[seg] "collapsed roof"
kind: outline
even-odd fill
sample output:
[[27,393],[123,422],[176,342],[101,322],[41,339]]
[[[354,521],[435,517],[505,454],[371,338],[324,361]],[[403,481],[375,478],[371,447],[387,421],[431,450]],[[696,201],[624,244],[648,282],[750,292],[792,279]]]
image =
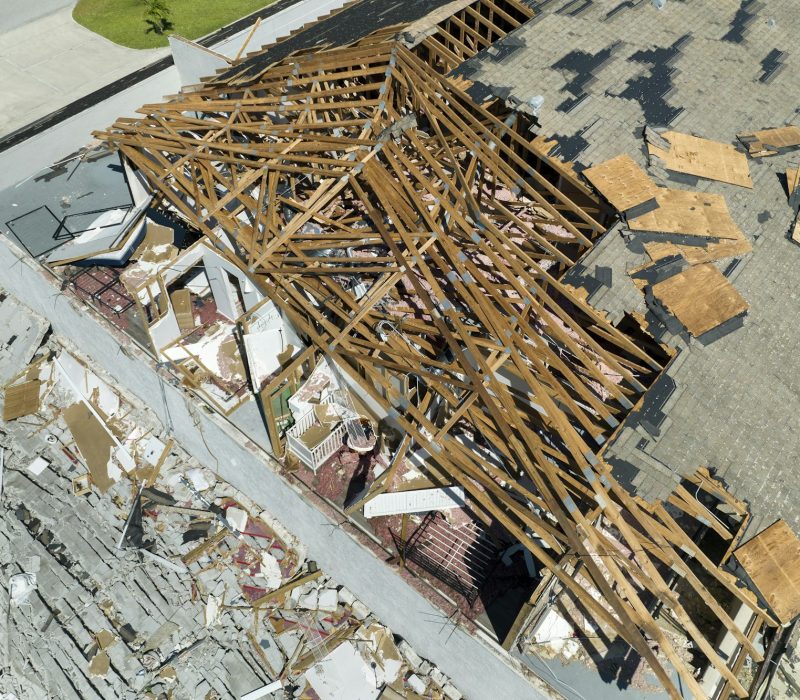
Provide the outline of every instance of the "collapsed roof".
[[[681,575],[749,655],[759,662],[764,656],[686,563],[687,555],[761,622],[774,624],[773,618],[693,544],[677,521],[661,506],[636,502],[615,480],[602,458],[602,446],[661,370],[668,356],[632,323],[618,329],[559,279],[606,229],[607,210],[565,165],[541,155],[531,141],[529,116],[494,99],[478,105],[465,82],[442,74],[485,44],[443,35],[444,21],[419,38],[397,37],[403,26],[381,30],[350,46],[296,53],[259,71],[231,72],[161,104],[143,106],[140,117],[120,119],[99,136],[137,168],[170,205],[200,231],[282,311],[310,347],[283,368],[288,372],[311,353],[323,354],[380,418],[403,432],[400,457],[415,443],[431,456],[426,465],[433,483],[462,486],[487,519],[498,520],[575,596],[596,621],[625,639],[649,664],[672,697],[680,698],[669,665],[697,698],[707,694],[655,619],[646,600],[662,602],[733,692],[744,698],[748,693],[725,660],[697,626],[666,581],[668,570]],[[676,506],[692,518],[714,518],[689,497]],[[482,9],[495,3],[474,2],[465,6],[496,27]],[[597,523],[601,517],[620,534],[616,541]],[[668,663],[654,654],[648,640],[656,641]]]

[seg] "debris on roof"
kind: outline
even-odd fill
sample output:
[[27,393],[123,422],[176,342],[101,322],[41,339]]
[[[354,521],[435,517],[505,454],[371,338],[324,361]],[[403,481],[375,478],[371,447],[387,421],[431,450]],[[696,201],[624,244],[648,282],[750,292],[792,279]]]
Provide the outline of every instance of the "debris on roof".
[[746,156],[731,145],[673,131],[664,131],[658,135],[668,143],[667,151],[648,140],[647,146],[651,161],[655,159],[666,169],[672,171],[746,187],[753,188]]
[[752,132],[743,132],[736,135],[739,141],[748,148],[749,156],[756,158],[775,155],[793,150],[800,147],[800,126],[785,126]]
[[656,199],[659,192],[658,186],[636,162],[628,154],[622,154],[612,159],[585,169],[582,174],[621,214],[631,210],[644,211],[657,207],[659,203]]
[[749,306],[724,275],[712,264],[702,264],[693,266],[652,286],[652,294],[659,303],[677,318],[694,337],[699,337],[725,323],[746,313]]
[[800,540],[784,520],[778,520],[772,525],[756,535],[734,551],[734,556],[782,624],[788,624],[800,615]]
[[[675,353],[648,333],[646,323],[667,316],[701,340],[742,319],[748,305],[713,263],[753,249],[719,194],[662,188],[625,154],[582,172],[601,197],[558,154],[558,144],[538,129],[539,95],[526,100],[456,75],[463,62],[483,51],[496,58],[525,44],[511,33],[534,15],[532,7],[519,0],[455,0],[415,24],[384,27],[351,43],[318,45],[272,56],[258,53],[162,103],[149,104],[97,136],[116,152],[140,195],[129,209],[106,213],[48,259],[85,266],[64,280],[111,321],[150,348],[164,376],[248,435],[255,421],[280,469],[309,500],[347,516],[411,579],[445,595],[470,625],[502,598],[528,598],[510,628],[491,631],[505,645],[586,660],[574,639],[592,639],[611,664],[628,658],[640,688],[658,682],[671,698],[747,696],[742,665],[768,667],[764,643],[779,622],[728,562],[748,523],[748,509],[706,470],[682,479],[667,466],[663,478],[675,486],[662,501],[644,502],[618,481],[604,450],[630,416],[650,415],[647,400]],[[58,639],[82,665],[75,684],[115,691],[259,698],[279,689],[298,698],[461,697],[451,684],[380,625],[354,595],[331,581],[254,502],[190,460],[171,436],[79,361],[60,349],[10,382],[11,430],[41,419],[62,449],[15,460],[11,487],[20,539],[35,548],[42,516],[28,500],[28,488],[65,513],[63,499],[117,543],[113,552],[96,532],[68,545],[107,553],[80,588],[88,611],[82,629],[36,589],[51,618],[82,641],[80,646]],[[628,271],[653,313],[616,320],[591,306],[589,293],[563,282],[616,221],[604,197],[622,215],[626,243],[653,261]],[[646,132],[651,152],[669,170],[751,187],[748,163],[732,146],[674,132]],[[750,153],[791,146],[791,134],[756,133]],[[129,615],[127,575],[136,581],[146,622],[140,632]],[[598,283],[611,287],[611,267],[597,268]],[[40,381],[36,407],[33,390],[17,387]],[[713,558],[702,546],[714,537]]]
[[663,188],[659,188],[655,195],[659,207],[633,218],[628,218],[628,225],[631,230],[647,232],[667,239],[671,234],[695,239],[728,240],[740,240],[744,237],[742,232],[731,217],[724,197],[719,194]]
[[[13,564],[7,582],[12,603],[8,619],[15,632],[8,636],[7,661],[20,672],[0,676],[0,692],[12,692],[20,699],[58,692],[62,698],[185,697],[198,698],[265,697],[286,688],[296,697],[311,697],[315,688],[341,686],[340,694],[313,696],[356,698],[351,670],[358,667],[373,698],[390,685],[399,698],[415,698],[414,688],[440,698],[452,685],[447,677],[384,627],[356,597],[306,560],[302,545],[245,495],[196,464],[173,439],[166,437],[150,411],[127,396],[108,397],[112,384],[51,335],[34,369],[47,389],[34,422],[24,426],[17,420],[0,424],[5,472],[0,534],[0,549]],[[100,469],[110,463],[113,442],[102,434],[111,426],[136,463],[134,468],[110,478]],[[106,426],[98,405],[117,407]],[[72,488],[77,478],[92,477],[80,490]],[[38,451],[32,463],[46,466],[30,470],[31,450]],[[78,383],[71,386],[56,362]]]

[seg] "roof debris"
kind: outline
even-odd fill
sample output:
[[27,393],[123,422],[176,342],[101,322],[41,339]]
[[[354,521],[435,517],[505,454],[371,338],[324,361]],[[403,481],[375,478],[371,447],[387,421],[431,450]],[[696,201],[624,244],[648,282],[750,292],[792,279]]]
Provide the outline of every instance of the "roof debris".
[[665,131],[659,134],[668,144],[667,151],[648,140],[647,146],[651,161],[655,160],[668,170],[741,186],[753,188],[746,156],[731,145],[673,131]]
[[[62,698],[267,697],[283,687],[304,698],[324,676],[337,685],[341,698],[355,698],[365,684],[350,676],[350,666],[366,670],[373,698],[389,685],[399,698],[415,697],[412,685],[441,698],[446,680],[429,662],[421,674],[417,655],[408,656],[395,645],[395,637],[353,596],[304,558],[302,546],[246,496],[195,463],[174,440],[167,438],[149,410],[125,396],[52,336],[22,378],[36,373],[44,396],[31,425],[14,420],[0,424],[0,439],[13,438],[4,451],[5,470],[0,545],[4,560],[31,567],[7,576],[15,634],[10,636],[7,660],[16,672],[0,674],[0,689],[24,700],[56,689]],[[133,459],[134,468],[109,474],[117,455],[111,448],[118,442]],[[50,469],[27,469],[31,449],[39,453],[33,461]],[[74,386],[57,367],[83,377]],[[75,404],[77,387],[86,398]]]

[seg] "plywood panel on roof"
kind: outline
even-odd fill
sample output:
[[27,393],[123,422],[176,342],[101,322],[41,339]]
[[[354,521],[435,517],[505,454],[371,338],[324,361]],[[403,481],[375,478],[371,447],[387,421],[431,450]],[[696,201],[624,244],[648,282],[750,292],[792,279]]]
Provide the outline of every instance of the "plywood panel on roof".
[[787,168],[786,172],[787,186],[790,202],[791,203],[796,195],[795,192],[800,191],[800,168]]
[[64,412],[64,419],[89,470],[93,484],[103,493],[115,483],[116,479],[109,475],[109,465],[112,449],[116,444],[107,430],[91,411],[85,403],[81,402],[69,406]]
[[745,132],[737,134],[737,138],[748,147],[750,155],[754,157],[773,155],[782,150],[800,147],[800,126],[786,126],[752,132]]
[[800,541],[785,521],[779,520],[734,551],[734,555],[782,624],[788,623],[800,613]]
[[654,198],[659,189],[647,174],[629,155],[624,154],[584,170],[583,174],[596,189],[619,211],[623,212],[633,207],[644,203]]
[[41,382],[37,379],[6,388],[5,393],[3,409],[3,421],[9,421],[21,417],[35,413],[39,409],[40,401],[40,392]]
[[638,217],[629,220],[628,225],[631,230],[659,233],[676,234],[696,237],[740,240],[745,237],[730,215],[724,197],[718,194],[661,188],[656,193],[657,208]]
[[745,237],[738,240],[731,239],[709,244],[705,246],[681,245],[666,241],[653,241],[644,243],[644,248],[651,260],[656,261],[671,255],[682,255],[691,265],[696,265],[732,257],[742,256],[752,251],[752,245]]
[[661,134],[669,142],[671,147],[668,151],[648,143],[649,154],[662,160],[666,169],[673,171],[724,182],[745,187],[752,188],[747,157],[731,145],[672,131]]
[[695,337],[702,335],[746,311],[749,305],[722,273],[710,263],[691,267],[676,275],[652,286],[653,294],[686,328]]

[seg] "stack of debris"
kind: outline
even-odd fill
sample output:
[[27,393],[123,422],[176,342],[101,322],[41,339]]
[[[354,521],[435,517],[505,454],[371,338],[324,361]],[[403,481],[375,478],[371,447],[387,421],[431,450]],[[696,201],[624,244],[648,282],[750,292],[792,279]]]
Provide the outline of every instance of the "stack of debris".
[[0,677],[0,691],[14,693],[19,699],[58,695],[65,698],[319,698],[323,700],[430,697],[457,700],[462,696],[444,675],[383,626],[355,596],[319,570],[288,532],[249,498],[195,463],[162,429],[148,409],[117,393],[112,384],[51,336],[40,348],[41,334],[34,333],[26,351],[11,359],[31,363],[11,378],[4,391],[0,446],[4,468],[0,544],[8,594],[6,673]]
[[[586,170],[582,173],[618,211],[627,225],[626,235],[648,255],[651,262],[629,271],[632,280],[644,293],[649,307],[670,332],[677,334],[684,330],[702,342],[709,342],[741,326],[749,306],[715,263],[725,259],[744,255],[752,250],[751,244],[730,216],[724,196],[717,194],[659,187],[630,156],[622,155]],[[668,170],[674,174],[705,178],[743,187],[753,188],[746,156],[730,145],[671,131],[660,132],[648,127],[645,131],[651,167]]]

